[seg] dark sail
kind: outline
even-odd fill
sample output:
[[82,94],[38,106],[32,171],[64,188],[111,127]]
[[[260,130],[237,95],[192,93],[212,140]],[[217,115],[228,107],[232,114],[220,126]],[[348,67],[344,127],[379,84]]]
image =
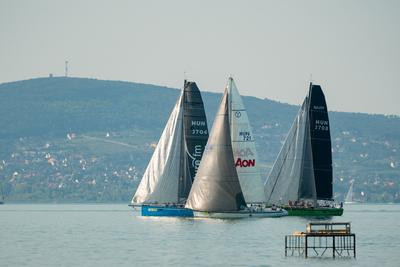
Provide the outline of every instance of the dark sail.
[[201,159],[208,139],[208,130],[206,117],[203,103],[200,91],[195,82],[187,82],[185,79],[183,99],[183,136],[184,136],[182,149],[184,150],[182,161],[182,175],[180,175],[179,192],[178,194],[180,199],[186,200],[188,196]]
[[320,86],[316,85],[310,84],[309,97],[310,101],[309,108],[310,132],[312,149],[313,164],[317,198],[318,199],[332,199],[333,195],[332,188],[332,159],[331,144],[330,129],[327,106],[324,95]]

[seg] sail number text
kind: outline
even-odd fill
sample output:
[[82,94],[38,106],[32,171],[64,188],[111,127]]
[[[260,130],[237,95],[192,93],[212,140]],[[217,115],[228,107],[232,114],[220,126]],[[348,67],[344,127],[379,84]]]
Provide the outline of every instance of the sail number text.
[[197,135],[204,135],[208,134],[208,131],[207,130],[199,129],[192,129],[192,134]]
[[[207,135],[208,133],[207,126],[205,121],[201,121],[195,120],[193,121],[191,121],[191,134],[196,135]],[[204,127],[207,129],[197,129],[193,127]]]
[[315,122],[315,126],[314,130],[325,131],[329,131],[329,122],[326,120],[316,120]]

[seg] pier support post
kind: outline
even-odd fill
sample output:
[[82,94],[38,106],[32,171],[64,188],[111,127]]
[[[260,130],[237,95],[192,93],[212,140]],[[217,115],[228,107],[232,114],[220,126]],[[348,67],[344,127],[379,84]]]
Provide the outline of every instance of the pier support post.
[[287,236],[285,236],[285,258],[287,255]]
[[335,258],[335,236],[332,236],[333,239],[332,244],[333,254],[333,258]]
[[305,251],[305,258],[309,257],[308,256],[308,237],[309,236],[305,235],[305,249],[304,247]]

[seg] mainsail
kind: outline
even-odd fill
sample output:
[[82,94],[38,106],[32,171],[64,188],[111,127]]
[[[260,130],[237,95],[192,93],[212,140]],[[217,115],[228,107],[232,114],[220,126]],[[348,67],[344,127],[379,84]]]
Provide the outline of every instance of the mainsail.
[[202,157],[208,138],[208,132],[207,121],[200,91],[195,82],[189,82],[185,80],[184,89],[183,108],[184,112],[183,114],[184,140],[185,143],[183,147],[185,151],[183,159],[181,179],[179,189],[179,200],[186,200],[188,196]]
[[147,167],[136,192],[132,200],[132,204],[180,203],[185,201],[188,195],[208,138],[208,131],[202,98],[199,89],[195,83],[185,81],[184,87],[176,103],[150,161]]
[[332,184],[333,180],[332,159],[331,145],[330,128],[328,113],[325,97],[320,86],[311,84],[309,93],[310,103],[309,109],[311,137],[313,159],[315,183],[317,195],[317,199],[331,200],[333,197],[333,188]]
[[309,94],[305,99],[294,121],[281,150],[264,185],[267,203],[276,204],[286,204],[290,201],[305,200],[311,200],[315,202],[319,199],[332,200],[332,165],[331,146],[328,115],[325,98],[319,85],[310,84]]
[[260,203],[265,202],[265,196],[263,188],[263,183],[258,166],[259,165],[253,133],[249,121],[246,109],[243,103],[233,78],[230,77],[227,85],[229,104],[229,119],[230,125],[232,146],[234,157],[235,166],[236,168],[240,183],[246,203]]
[[211,212],[216,211],[237,211],[244,208],[246,205],[240,185],[237,173],[234,164],[228,113],[228,93],[226,89],[216,116],[206,149],[187,201],[186,207],[194,210]]

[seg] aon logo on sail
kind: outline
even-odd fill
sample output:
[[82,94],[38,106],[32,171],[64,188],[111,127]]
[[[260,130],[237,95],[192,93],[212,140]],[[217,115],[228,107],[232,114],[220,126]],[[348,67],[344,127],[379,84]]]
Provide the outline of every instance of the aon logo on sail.
[[236,160],[235,167],[254,167],[255,165],[255,159],[248,159],[250,160],[244,159],[239,158]]

